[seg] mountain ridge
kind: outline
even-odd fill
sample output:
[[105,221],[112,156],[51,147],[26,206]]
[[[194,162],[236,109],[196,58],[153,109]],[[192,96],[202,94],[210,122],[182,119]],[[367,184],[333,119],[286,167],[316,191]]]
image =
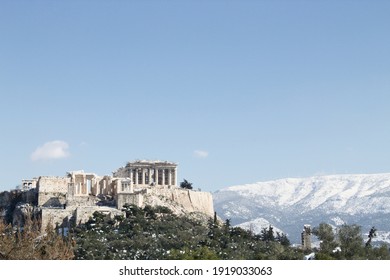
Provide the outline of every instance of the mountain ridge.
[[386,224],[386,214],[390,213],[390,173],[377,173],[373,174],[346,174],[320,175],[303,178],[285,178],[257,183],[231,186],[221,189],[213,193],[214,207],[220,217],[224,219],[230,219],[233,225],[247,224],[260,218],[264,219],[287,234],[294,242],[298,242],[300,234],[304,224],[315,226],[322,222],[326,222],[335,226],[345,223],[350,224],[355,223],[362,226],[362,232],[366,231],[373,226],[385,232],[390,231],[390,225]]

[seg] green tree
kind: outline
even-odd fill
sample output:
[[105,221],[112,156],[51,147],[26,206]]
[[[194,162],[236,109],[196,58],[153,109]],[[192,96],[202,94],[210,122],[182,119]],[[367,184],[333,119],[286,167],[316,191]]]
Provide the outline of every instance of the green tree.
[[183,182],[180,183],[180,187],[186,189],[193,189],[192,185],[193,184],[189,182],[185,179],[184,178]]
[[369,232],[368,237],[368,239],[365,245],[367,247],[371,247],[371,243],[373,238],[376,237],[376,231],[377,231],[375,227],[372,227]]
[[261,230],[260,237],[262,241],[275,241],[274,231],[272,226],[270,224],[267,230],[267,228],[264,228]]
[[313,234],[317,236],[317,237],[320,241],[320,252],[317,253],[316,256],[317,259],[333,259],[335,258],[334,254],[336,253],[337,254],[335,250],[338,245],[335,238],[335,234],[331,225],[325,223],[321,223],[318,227],[313,228]]
[[276,235],[276,236],[275,240],[281,244],[281,245],[286,246],[287,246],[287,247],[291,245],[290,241],[287,236],[286,234],[277,232]]
[[169,259],[174,260],[219,260],[219,258],[216,252],[212,250],[212,249],[205,246],[200,246],[200,247],[193,249],[188,248],[184,248],[179,250],[175,249],[169,252]]
[[124,215],[112,218],[96,212],[86,224],[78,226],[75,230],[77,248],[75,252],[77,259],[194,259],[219,259],[224,260],[233,259],[303,259],[302,253],[282,243],[283,235],[276,239],[273,234],[273,227],[266,229],[268,234],[273,236],[266,237],[268,241],[263,241],[251,231],[238,227],[232,227],[229,220],[220,224],[216,215],[207,222],[195,219],[188,215],[177,216],[165,208],[149,206],[142,208],[127,204],[123,208]]
[[319,226],[313,229],[313,233],[320,239],[320,250],[316,254],[316,259],[364,259],[379,260],[390,259],[390,254],[386,244],[382,244],[378,246],[372,246],[372,240],[376,235],[376,228],[372,227],[368,235],[368,241],[364,244],[361,232],[361,227],[357,225],[343,225],[338,229],[336,234],[332,227],[322,222]]
[[363,240],[361,232],[361,227],[357,225],[342,225],[339,229],[338,233],[338,237],[340,244],[342,256],[346,259],[359,259],[363,257]]

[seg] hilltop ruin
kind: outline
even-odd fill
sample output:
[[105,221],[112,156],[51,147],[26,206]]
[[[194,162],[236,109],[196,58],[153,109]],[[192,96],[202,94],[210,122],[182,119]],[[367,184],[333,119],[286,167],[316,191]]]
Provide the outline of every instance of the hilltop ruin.
[[[134,204],[141,208],[147,205],[155,206],[159,205],[168,207],[177,215],[196,212],[210,217],[214,215],[213,201],[211,193],[180,188],[177,184],[177,164],[165,161],[143,161],[128,162],[125,166],[118,168],[111,176],[107,175],[101,176],[91,173],[87,173],[82,170],[67,172],[66,176],[42,176],[29,180],[22,180],[21,193],[30,195],[23,195],[19,202],[19,212],[39,212],[42,220],[42,225],[51,224],[65,228],[87,221],[92,214],[97,211],[113,216],[122,214],[121,210],[124,204]],[[15,210],[13,223],[18,223],[20,218]]]

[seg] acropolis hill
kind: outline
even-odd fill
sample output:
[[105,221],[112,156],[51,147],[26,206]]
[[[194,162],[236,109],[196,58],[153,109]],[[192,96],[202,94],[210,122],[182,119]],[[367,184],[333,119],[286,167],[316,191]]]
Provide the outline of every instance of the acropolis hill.
[[[22,215],[30,212],[39,213],[42,219],[42,225],[49,223],[67,228],[73,225],[85,222],[96,210],[112,216],[120,214],[124,204],[134,204],[141,208],[146,205],[155,206],[166,206],[178,215],[189,213],[199,213],[210,217],[214,215],[213,201],[211,193],[180,188],[177,183],[177,164],[165,161],[138,161],[130,162],[113,172],[112,176],[99,176],[93,173],[87,173],[81,170],[69,172],[63,177],[43,176],[30,180],[22,180],[22,194],[13,214],[13,224],[23,221]],[[2,216],[6,216],[7,200],[11,193],[5,192],[0,195],[0,209]]]

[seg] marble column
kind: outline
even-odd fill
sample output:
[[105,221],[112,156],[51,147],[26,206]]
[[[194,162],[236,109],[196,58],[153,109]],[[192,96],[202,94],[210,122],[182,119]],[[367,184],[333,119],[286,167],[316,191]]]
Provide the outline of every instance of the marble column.
[[152,171],[151,173],[152,169],[149,168],[148,171],[149,181],[148,179],[149,185],[150,185],[152,181]]
[[157,187],[158,183],[159,180],[158,179],[159,171],[156,167],[155,172],[155,184]]
[[145,185],[145,171],[147,171],[143,168],[141,169],[142,175],[142,183],[140,184]]
[[162,170],[162,181],[161,185],[165,185],[165,171],[167,170],[163,169]]
[[172,169],[168,169],[168,185],[173,185],[172,182]]
[[120,179],[118,179],[117,182],[117,193],[124,192],[124,189],[122,189],[122,183]]
[[86,180],[86,176],[87,175],[83,174],[83,181],[82,186],[83,186],[82,190],[82,194],[85,194],[83,195],[87,194],[87,187]]

